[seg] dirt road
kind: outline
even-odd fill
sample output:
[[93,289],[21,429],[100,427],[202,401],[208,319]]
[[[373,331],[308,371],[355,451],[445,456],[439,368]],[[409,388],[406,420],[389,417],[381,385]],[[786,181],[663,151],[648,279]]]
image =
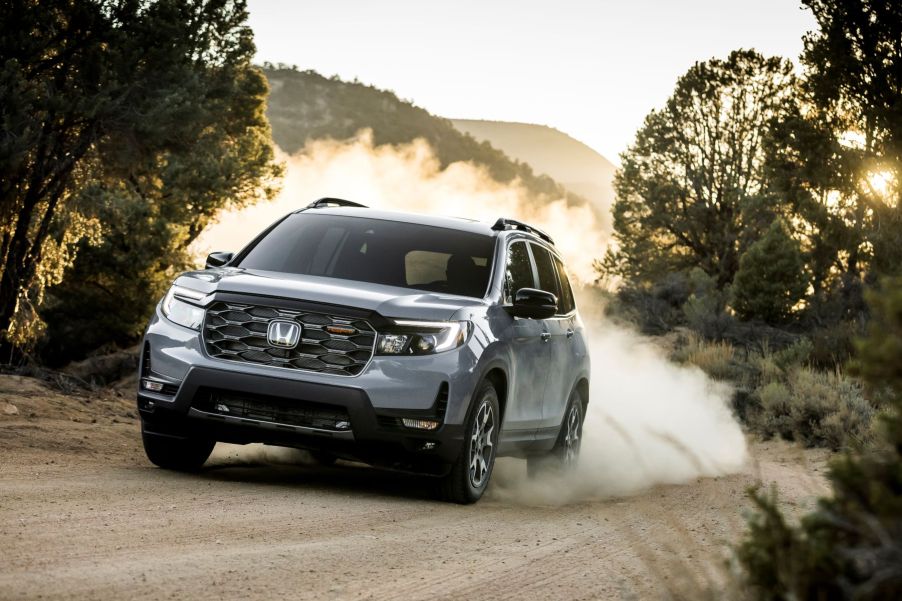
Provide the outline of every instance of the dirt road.
[[[230,449],[218,449],[218,462],[193,476],[166,472],[148,465],[140,450],[137,421],[127,394],[61,394],[27,379],[0,375],[0,599],[146,599],[181,598],[276,599],[641,599],[723,586],[728,545],[742,531],[746,488],[759,479],[776,483],[789,506],[805,510],[825,488],[823,477],[826,455],[778,443],[752,445],[753,463],[743,474],[653,489],[629,498],[587,501],[562,507],[522,506],[488,497],[475,506],[461,507],[430,500],[424,481],[348,463],[329,468],[300,465],[246,464]],[[511,460],[507,470],[526,469]]]

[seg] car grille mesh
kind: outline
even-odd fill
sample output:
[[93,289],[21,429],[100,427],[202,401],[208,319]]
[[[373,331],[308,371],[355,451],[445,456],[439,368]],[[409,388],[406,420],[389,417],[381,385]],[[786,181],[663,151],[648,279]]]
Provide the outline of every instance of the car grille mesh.
[[[369,362],[374,352],[376,332],[367,321],[319,313],[218,301],[207,308],[203,331],[204,342],[208,354],[214,358],[233,361],[346,376],[358,375]],[[287,349],[271,346],[267,339],[267,328],[273,319],[296,321],[301,325],[301,339],[295,348]],[[354,333],[343,334],[326,331],[329,326]]]

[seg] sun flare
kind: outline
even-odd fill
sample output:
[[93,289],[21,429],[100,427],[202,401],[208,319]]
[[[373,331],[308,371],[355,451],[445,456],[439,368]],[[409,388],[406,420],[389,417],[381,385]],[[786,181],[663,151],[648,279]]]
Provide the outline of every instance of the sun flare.
[[886,202],[890,201],[894,195],[897,184],[895,174],[889,168],[884,170],[872,171],[867,174],[865,181],[868,188],[871,192]]

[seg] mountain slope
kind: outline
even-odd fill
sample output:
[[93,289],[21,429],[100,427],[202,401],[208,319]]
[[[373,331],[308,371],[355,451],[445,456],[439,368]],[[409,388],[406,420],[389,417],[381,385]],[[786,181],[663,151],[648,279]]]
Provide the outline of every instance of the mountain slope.
[[460,130],[481,141],[486,141],[509,156],[529,164],[538,172],[549,175],[568,189],[590,200],[595,207],[606,213],[614,200],[613,179],[616,168],[609,160],[585,144],[553,128],[547,126],[523,123],[479,120],[452,119],[451,123]]
[[580,202],[584,200],[569,192],[551,177],[535,174],[529,165],[512,159],[489,143],[479,141],[455,128],[449,120],[432,115],[425,110],[398,98],[394,93],[356,82],[345,82],[336,77],[327,78],[313,71],[304,71],[267,66],[263,69],[271,88],[267,112],[276,144],[288,153],[294,153],[303,148],[307,140],[330,138],[342,140],[354,137],[360,129],[370,128],[373,132],[373,140],[375,145],[408,143],[417,138],[425,138],[432,146],[443,167],[458,161],[471,161],[485,166],[495,180],[505,184],[518,177],[530,192],[550,199],[566,197],[571,201]]

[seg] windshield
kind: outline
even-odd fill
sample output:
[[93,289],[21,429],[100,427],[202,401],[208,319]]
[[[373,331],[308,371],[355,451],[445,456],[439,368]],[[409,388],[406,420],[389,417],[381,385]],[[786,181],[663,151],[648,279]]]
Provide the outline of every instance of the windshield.
[[290,215],[276,226],[240,260],[238,266],[243,268],[336,278],[481,298],[487,291],[495,240],[492,236],[433,226],[359,217],[327,215],[303,212]]

